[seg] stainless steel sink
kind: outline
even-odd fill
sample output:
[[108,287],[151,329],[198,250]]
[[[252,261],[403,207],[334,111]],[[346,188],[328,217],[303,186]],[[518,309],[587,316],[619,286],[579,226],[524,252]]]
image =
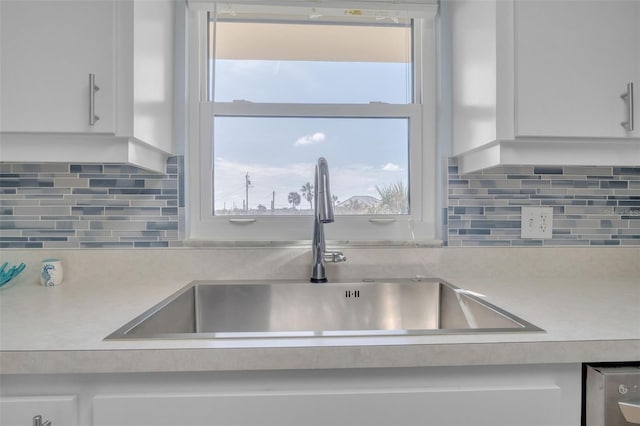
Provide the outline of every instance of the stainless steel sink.
[[543,331],[537,327],[489,303],[472,292],[460,289],[439,279],[394,279],[314,284],[297,281],[246,281],[240,282],[194,281],[108,336],[105,340],[130,339],[167,339],[338,336],[388,335],[412,335],[493,332]]

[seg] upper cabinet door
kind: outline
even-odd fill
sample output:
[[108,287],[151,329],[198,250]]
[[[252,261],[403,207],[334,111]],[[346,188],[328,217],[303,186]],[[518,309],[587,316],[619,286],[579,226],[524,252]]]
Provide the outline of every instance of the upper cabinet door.
[[[0,4],[1,34],[1,99],[0,132],[115,133],[115,2],[98,0],[84,1],[25,1],[3,0]],[[95,84],[100,88],[95,94],[95,113],[99,118],[94,125],[90,125],[90,97],[89,74],[95,74]]]
[[636,100],[640,98],[639,64],[640,52],[640,4],[637,0],[617,1],[536,1],[525,0],[514,2],[515,34],[516,136],[599,137],[619,137],[638,136],[639,131],[627,132],[620,123],[627,120],[627,105],[620,95],[626,92],[628,83],[633,82],[636,90]]

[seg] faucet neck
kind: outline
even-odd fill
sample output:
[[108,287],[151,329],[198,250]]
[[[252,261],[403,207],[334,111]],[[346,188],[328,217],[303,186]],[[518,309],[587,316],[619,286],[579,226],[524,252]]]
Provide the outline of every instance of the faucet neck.
[[313,239],[312,244],[312,254],[313,262],[310,282],[319,283],[327,282],[324,257],[326,249],[326,244],[323,227],[324,223],[330,223],[334,221],[333,203],[331,197],[328,166],[326,158],[320,157],[316,166],[315,171],[314,202],[315,202]]
[[322,283],[327,282],[325,264],[324,254],[326,250],[326,244],[324,234],[323,223],[319,221],[317,215],[314,222],[312,249],[312,257],[313,261],[310,282],[315,283]]

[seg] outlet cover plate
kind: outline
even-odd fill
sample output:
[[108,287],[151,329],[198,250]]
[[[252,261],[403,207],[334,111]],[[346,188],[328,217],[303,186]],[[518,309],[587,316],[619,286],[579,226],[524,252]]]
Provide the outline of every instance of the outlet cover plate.
[[553,207],[534,207],[524,206],[521,211],[521,238],[526,239],[552,239],[553,221]]

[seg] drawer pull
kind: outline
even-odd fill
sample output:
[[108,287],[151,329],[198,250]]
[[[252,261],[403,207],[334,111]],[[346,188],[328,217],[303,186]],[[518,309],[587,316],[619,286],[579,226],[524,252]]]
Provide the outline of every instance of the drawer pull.
[[629,401],[625,402],[617,402],[620,408],[626,421],[632,424],[640,424],[640,402],[634,402]]
[[43,423],[41,415],[35,415],[33,419],[33,426],[52,426],[52,424],[50,420],[48,420]]

